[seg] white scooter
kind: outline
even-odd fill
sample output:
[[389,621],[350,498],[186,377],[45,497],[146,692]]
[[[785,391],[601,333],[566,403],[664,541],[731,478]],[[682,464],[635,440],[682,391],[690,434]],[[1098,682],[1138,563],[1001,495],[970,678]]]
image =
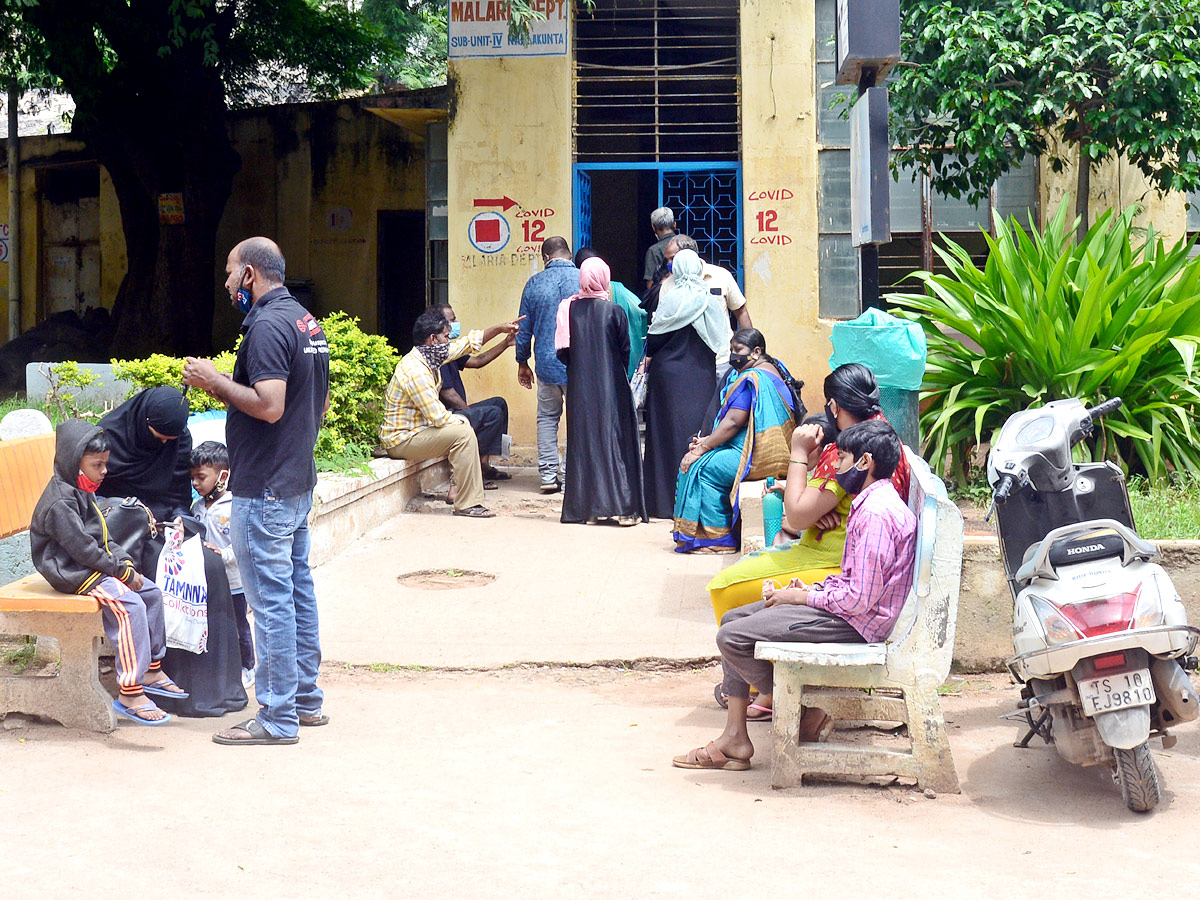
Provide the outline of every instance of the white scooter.
[[1064,760],[1084,766],[1108,765],[1130,810],[1151,811],[1160,800],[1159,775],[1149,749],[1149,737],[1162,737],[1164,749],[1175,743],[1167,727],[1197,718],[1200,701],[1182,665],[1194,650],[1200,630],[1187,624],[1184,606],[1168,575],[1155,561],[1158,549],[1136,535],[1123,473],[1112,463],[1072,463],[1071,448],[1090,434],[1096,421],[1122,405],[1116,398],[1088,410],[1075,398],[1016,413],[1005,423],[989,454],[987,468],[1003,562],[1014,601],[1014,655],[1006,664],[1023,687],[1015,717],[1025,720],[1030,730],[1016,746],[1025,748],[1035,735],[1054,745]]

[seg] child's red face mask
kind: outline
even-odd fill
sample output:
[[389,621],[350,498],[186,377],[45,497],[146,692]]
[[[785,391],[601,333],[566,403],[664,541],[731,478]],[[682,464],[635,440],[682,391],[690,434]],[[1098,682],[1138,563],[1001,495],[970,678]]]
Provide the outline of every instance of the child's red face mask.
[[109,450],[102,453],[93,453],[85,454],[81,460],[79,472],[77,478],[77,488],[89,493],[95,493],[100,486],[107,473],[107,464],[109,457]]

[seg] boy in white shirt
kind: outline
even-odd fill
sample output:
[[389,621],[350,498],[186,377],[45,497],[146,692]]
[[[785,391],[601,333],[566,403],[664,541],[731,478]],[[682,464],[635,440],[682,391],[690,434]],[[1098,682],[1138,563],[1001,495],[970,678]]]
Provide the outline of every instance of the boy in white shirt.
[[232,495],[227,489],[229,477],[229,456],[225,445],[215,441],[205,441],[192,450],[189,460],[189,468],[192,486],[200,496],[192,508],[192,514],[204,524],[206,535],[205,546],[221,555],[226,571],[231,593],[238,632],[243,684],[248,690],[254,681],[255,658],[252,634],[247,615],[247,604],[237,563],[231,543],[230,526]]

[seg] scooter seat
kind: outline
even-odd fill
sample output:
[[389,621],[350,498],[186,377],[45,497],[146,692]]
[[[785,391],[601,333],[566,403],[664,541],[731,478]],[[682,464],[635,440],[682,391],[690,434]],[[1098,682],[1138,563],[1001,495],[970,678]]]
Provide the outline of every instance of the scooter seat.
[[1056,540],[1051,544],[1048,556],[1050,564],[1057,569],[1062,566],[1079,564],[1105,558],[1120,557],[1124,555],[1125,544],[1120,535],[1110,531],[1106,531],[1096,534],[1077,538]]
[[1057,580],[1057,571],[1059,567],[1076,565],[1106,558],[1121,558],[1123,565],[1135,559],[1152,559],[1158,554],[1155,547],[1139,538],[1133,537],[1134,544],[1127,546],[1120,533],[1106,528],[1100,527],[1093,531],[1082,535],[1052,540],[1046,552],[1043,567],[1036,565],[1046,540],[1032,544],[1023,555],[1023,564],[1013,576],[1018,583],[1026,584],[1036,577],[1047,577]]

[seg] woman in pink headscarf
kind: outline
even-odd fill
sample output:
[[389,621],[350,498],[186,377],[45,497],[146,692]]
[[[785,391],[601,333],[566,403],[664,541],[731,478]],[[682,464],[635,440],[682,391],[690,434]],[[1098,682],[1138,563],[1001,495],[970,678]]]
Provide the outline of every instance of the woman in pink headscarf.
[[602,520],[613,520],[624,526],[647,520],[642,493],[641,460],[636,413],[627,377],[630,349],[628,323],[624,311],[609,299],[610,269],[598,256],[585,260],[580,268],[580,293],[560,303],[555,340],[558,358],[568,367],[567,402],[567,471],[561,522],[595,524]]

